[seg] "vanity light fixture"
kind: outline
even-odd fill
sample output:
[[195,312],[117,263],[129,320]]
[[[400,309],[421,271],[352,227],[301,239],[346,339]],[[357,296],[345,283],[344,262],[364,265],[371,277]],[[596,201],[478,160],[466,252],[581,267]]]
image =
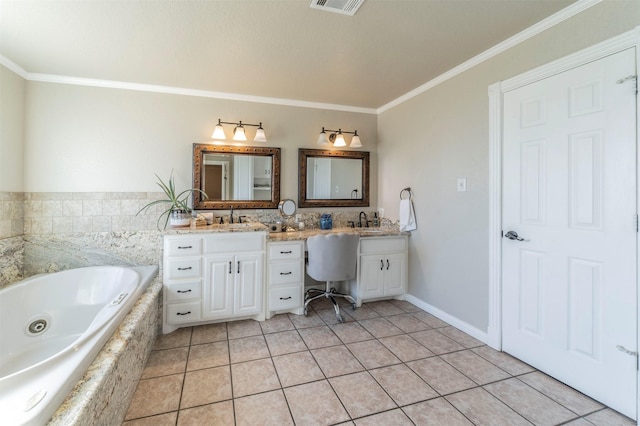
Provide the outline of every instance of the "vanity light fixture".
[[226,135],[224,131],[223,124],[228,124],[236,126],[233,132],[233,141],[246,141],[247,139],[245,133],[245,126],[257,127],[256,134],[253,140],[255,142],[267,142],[265,132],[262,126],[262,121],[258,124],[243,123],[242,121],[237,122],[222,122],[221,119],[218,119],[218,123],[215,127],[214,131],[211,137],[217,140],[225,140],[227,139]]
[[[327,145],[331,143],[336,147],[343,147],[347,145],[343,134],[353,134],[349,147],[353,148],[357,148],[362,147],[362,143],[356,129],[354,132],[348,131],[343,131],[340,129],[336,130],[326,129],[322,126],[322,130],[320,133],[317,144],[320,145]],[[330,131],[329,135],[326,134]]]

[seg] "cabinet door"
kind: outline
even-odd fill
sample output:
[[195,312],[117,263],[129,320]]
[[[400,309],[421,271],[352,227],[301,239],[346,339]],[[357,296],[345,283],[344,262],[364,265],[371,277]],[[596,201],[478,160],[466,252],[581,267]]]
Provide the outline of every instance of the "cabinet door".
[[205,259],[205,277],[203,297],[203,309],[202,316],[206,319],[222,318],[232,316],[233,312],[233,288],[232,286],[234,278],[234,256],[207,256]]
[[361,293],[361,298],[366,299],[378,297],[382,297],[384,295],[383,290],[383,281],[384,269],[386,265],[383,260],[383,256],[375,255],[369,255],[365,256],[361,256],[360,275],[360,280],[359,284]]
[[263,256],[260,254],[242,254],[235,257],[235,279],[234,286],[235,304],[234,316],[241,316],[258,314],[262,311],[263,289]]
[[406,293],[405,285],[406,281],[406,257],[402,254],[389,254],[385,256],[383,274],[384,272],[384,296],[392,296],[401,295]]

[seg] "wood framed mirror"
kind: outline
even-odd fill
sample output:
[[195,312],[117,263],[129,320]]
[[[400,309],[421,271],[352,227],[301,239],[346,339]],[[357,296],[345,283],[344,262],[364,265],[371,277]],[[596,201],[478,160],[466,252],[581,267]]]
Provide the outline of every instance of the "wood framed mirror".
[[369,206],[369,171],[370,153],[365,151],[338,151],[311,149],[301,149],[299,151],[299,195],[298,206],[303,207],[334,207]]
[[194,191],[193,200],[193,209],[198,210],[229,209],[231,208],[248,209],[277,208],[280,200],[280,167],[281,152],[280,148],[262,147],[227,146],[204,144],[193,144],[193,188],[198,188],[207,194],[209,198],[205,199],[200,193]]

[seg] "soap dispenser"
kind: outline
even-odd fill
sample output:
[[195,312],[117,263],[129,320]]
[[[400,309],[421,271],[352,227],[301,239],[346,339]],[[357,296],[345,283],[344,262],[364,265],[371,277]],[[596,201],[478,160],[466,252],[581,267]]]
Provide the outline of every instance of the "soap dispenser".
[[373,227],[379,227],[379,220],[377,212],[374,212],[373,223]]

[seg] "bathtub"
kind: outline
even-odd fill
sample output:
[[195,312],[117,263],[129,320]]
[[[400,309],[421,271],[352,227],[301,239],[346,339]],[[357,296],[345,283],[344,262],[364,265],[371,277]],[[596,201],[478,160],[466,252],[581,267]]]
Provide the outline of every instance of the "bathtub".
[[0,411],[3,424],[12,425],[41,425],[47,422],[88,367],[140,295],[157,274],[157,266],[135,267],[131,268],[107,266],[74,269],[53,274],[41,275],[27,279],[0,291]]

